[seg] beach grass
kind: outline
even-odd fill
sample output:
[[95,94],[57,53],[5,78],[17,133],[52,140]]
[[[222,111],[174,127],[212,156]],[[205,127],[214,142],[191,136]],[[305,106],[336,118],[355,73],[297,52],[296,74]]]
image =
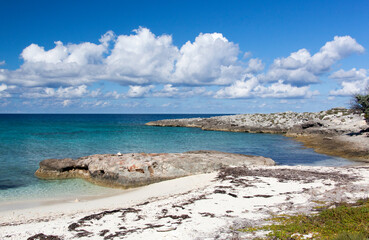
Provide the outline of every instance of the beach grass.
[[317,239],[327,239],[342,240],[350,239],[354,240],[369,239],[369,199],[362,199],[354,203],[341,203],[333,205],[320,206],[317,210],[320,212],[310,215],[298,214],[300,215],[281,215],[273,217],[267,220],[272,221],[272,224],[254,228],[239,229],[239,231],[246,232],[269,231],[265,239],[304,239],[308,238]]

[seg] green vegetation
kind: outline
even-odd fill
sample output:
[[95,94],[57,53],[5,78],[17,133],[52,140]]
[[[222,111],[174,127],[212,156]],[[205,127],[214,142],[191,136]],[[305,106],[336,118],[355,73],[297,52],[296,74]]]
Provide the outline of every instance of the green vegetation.
[[248,232],[253,232],[261,230],[271,231],[270,232],[265,239],[281,239],[285,240],[300,239],[304,239],[304,235],[316,239],[325,239],[344,240],[354,239],[356,240],[369,239],[369,199],[363,199],[354,204],[350,204],[344,203],[340,204],[335,207],[327,206],[321,206],[316,209],[320,211],[319,213],[311,215],[298,215],[290,216],[286,215],[274,217],[270,219],[273,223],[273,224],[255,228],[251,228],[239,229],[239,231]]
[[352,104],[351,105],[351,109],[359,111],[365,114],[365,116],[364,114],[366,120],[369,121],[369,89],[368,89],[366,94],[358,94],[354,95]]
[[333,239],[335,240],[360,240],[367,239],[366,235],[365,234],[357,233],[349,233],[345,232],[347,233],[342,233],[338,235],[338,236]]

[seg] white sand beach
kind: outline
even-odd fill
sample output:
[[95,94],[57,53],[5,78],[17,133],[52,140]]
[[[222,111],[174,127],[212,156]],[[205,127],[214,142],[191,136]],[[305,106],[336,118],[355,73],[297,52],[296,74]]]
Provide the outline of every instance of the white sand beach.
[[240,168],[228,168],[217,173],[196,175],[157,183],[143,187],[123,191],[121,195],[86,201],[62,203],[33,208],[1,212],[0,220],[0,239],[38,239],[41,235],[47,239],[214,239],[228,239],[235,237],[242,239],[248,239],[255,237],[238,231],[236,229],[265,224],[265,219],[275,214],[311,213],[318,204],[345,201],[351,202],[361,198],[369,197],[369,167],[365,166],[343,167],[271,166]]

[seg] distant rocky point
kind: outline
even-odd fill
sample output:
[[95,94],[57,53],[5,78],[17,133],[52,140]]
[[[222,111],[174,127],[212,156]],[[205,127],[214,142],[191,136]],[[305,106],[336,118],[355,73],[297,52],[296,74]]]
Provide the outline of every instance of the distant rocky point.
[[74,160],[69,158],[63,159],[48,159],[40,162],[40,168],[36,171],[35,175],[42,179],[55,179],[82,178],[101,185],[121,187],[125,188],[141,186],[160,181],[182,177],[195,174],[208,173],[219,170],[224,167],[233,166],[268,165],[266,166],[276,165],[272,159],[258,156],[252,156],[214,151],[192,151],[181,153],[139,153],[91,155]]
[[[347,109],[341,108],[335,108],[330,110],[313,113],[307,112],[302,113],[290,112],[263,114],[251,114],[229,115],[206,118],[171,119],[155,121],[146,123],[146,125],[153,126],[190,127],[198,127],[207,130],[243,132],[258,133],[295,134],[313,133],[338,134],[352,132],[358,132],[369,127],[366,123],[363,116]],[[320,131],[315,130],[320,129]]]
[[297,113],[295,112],[289,112],[265,114],[250,114],[230,115],[207,118],[173,119],[162,120],[150,122],[146,124],[150,126],[181,127],[193,127],[200,128],[204,130],[261,133],[284,134],[297,140],[303,142],[305,146],[314,148],[317,152],[349,158],[354,160],[369,161],[369,126],[365,120],[363,114],[358,114],[351,110],[343,108],[334,108],[326,111]]

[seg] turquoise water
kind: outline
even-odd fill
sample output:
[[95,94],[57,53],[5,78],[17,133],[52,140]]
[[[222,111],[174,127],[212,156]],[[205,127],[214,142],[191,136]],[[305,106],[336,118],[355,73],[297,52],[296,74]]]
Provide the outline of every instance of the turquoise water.
[[208,117],[215,115],[145,114],[130,115],[108,114],[101,114],[97,115],[89,114],[78,115],[58,114],[53,115],[23,114],[1,114],[0,119],[0,202],[12,201],[23,199],[57,199],[61,197],[90,196],[106,193],[109,189],[92,185],[82,180],[62,180],[51,181],[39,180],[33,175],[37,168],[40,161],[49,158],[75,158],[93,154],[139,152],[180,152],[203,149],[264,156],[270,157],[279,164],[294,165],[347,165],[352,163],[344,159],[318,154],[309,149],[302,148],[301,144],[280,135],[204,131],[196,128],[178,128],[145,126],[144,123],[155,120],[173,118]]

